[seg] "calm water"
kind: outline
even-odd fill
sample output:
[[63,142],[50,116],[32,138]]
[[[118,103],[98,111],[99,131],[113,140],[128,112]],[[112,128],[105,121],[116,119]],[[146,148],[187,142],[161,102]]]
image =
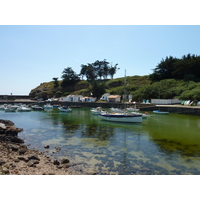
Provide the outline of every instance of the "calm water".
[[[52,112],[39,111],[8,113],[0,110],[0,119],[7,119],[13,121],[16,127],[23,128],[23,132],[19,133],[19,137],[25,140],[25,144],[29,144],[31,148],[46,151],[56,159],[69,158],[70,162],[73,166],[68,170],[77,170],[78,174],[89,174],[93,173],[100,174],[182,174],[200,174],[200,116],[183,115],[181,114],[157,115],[152,113],[148,119],[144,119],[141,124],[127,124],[103,121],[96,116],[91,114],[89,108],[74,108],[71,113],[59,113],[57,109]],[[43,149],[46,144],[50,145],[50,149]],[[55,152],[57,146],[61,148],[61,151]]]

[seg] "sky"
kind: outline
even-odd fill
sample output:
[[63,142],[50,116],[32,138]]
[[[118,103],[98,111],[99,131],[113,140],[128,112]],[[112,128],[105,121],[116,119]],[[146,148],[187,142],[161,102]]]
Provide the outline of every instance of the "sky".
[[[173,23],[157,23],[145,23],[142,21],[134,24],[126,23],[118,23],[107,18],[109,23],[107,24],[105,20],[101,23],[87,23],[75,21],[71,23],[58,23],[60,20],[54,21],[52,17],[50,22],[44,20],[44,13],[41,18],[37,18],[35,23],[30,16],[28,21],[22,21],[27,18],[23,15],[16,21],[12,21],[17,15],[7,21],[0,20],[0,65],[1,71],[0,86],[0,95],[7,95],[12,93],[14,95],[28,95],[30,91],[38,86],[42,83],[52,81],[54,77],[61,79],[64,68],[70,67],[78,74],[81,69],[81,64],[93,63],[97,60],[106,60],[114,65],[118,64],[119,69],[113,78],[125,77],[125,71],[127,76],[132,76],[137,75],[141,76],[151,74],[160,61],[168,56],[180,58],[184,55],[191,54],[199,55],[200,39],[199,41],[200,29],[200,25],[182,25],[182,22],[174,25]],[[97,11],[97,16],[102,15]],[[4,17],[9,14],[4,12]],[[74,13],[70,12],[73,18]],[[91,9],[92,14],[95,12]],[[21,10],[22,13],[27,11]],[[106,11],[110,10],[106,7]]]

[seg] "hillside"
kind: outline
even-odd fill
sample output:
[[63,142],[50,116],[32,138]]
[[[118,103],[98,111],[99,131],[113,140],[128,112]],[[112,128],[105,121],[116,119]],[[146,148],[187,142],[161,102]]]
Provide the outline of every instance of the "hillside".
[[119,78],[107,80],[99,80],[95,82],[91,82],[84,80],[78,81],[74,84],[68,85],[64,88],[61,87],[61,80],[56,87],[54,81],[48,82],[43,83],[34,89],[32,89],[29,95],[35,99],[43,98],[44,100],[50,98],[55,97],[66,96],[70,94],[74,94],[78,95],[79,94],[85,96],[90,96],[92,92],[94,95],[97,90],[100,91],[99,97],[102,93],[106,93],[123,95],[124,93],[133,95],[133,100],[137,101],[141,101],[143,99],[162,98],[169,99],[174,98],[185,99],[189,99],[195,101],[200,101],[200,82],[186,81],[182,80],[168,79],[160,80],[162,81],[152,82],[149,78],[149,76],[127,76],[126,79],[126,86],[124,78]]

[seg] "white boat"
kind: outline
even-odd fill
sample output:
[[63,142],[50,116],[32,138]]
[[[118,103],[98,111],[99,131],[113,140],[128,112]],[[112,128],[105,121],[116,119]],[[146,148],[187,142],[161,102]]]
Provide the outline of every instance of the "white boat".
[[53,106],[50,104],[46,104],[45,106],[44,104],[44,109],[53,109]]
[[19,106],[21,107],[17,108],[17,111],[22,112],[27,112],[31,111],[31,109],[25,106]]
[[11,107],[5,107],[4,110],[6,112],[15,112],[17,110]]
[[126,107],[127,111],[134,112],[138,112],[139,110],[140,109],[129,107],[131,108],[127,108]]
[[45,109],[41,106],[35,105],[31,107],[33,110],[43,110]]
[[60,112],[71,112],[72,110],[70,108],[63,106],[58,108]]
[[0,108],[0,110],[5,110],[6,105],[1,105]]
[[112,107],[109,109],[113,112],[120,113],[124,113],[124,111],[118,108],[114,108]]
[[101,113],[105,113],[108,112],[104,110],[103,111],[101,107],[96,107],[98,108],[93,108],[90,110],[92,114],[97,115]]
[[170,113],[166,111],[154,110],[153,113],[158,114],[167,114]]
[[119,122],[137,123],[141,123],[142,121],[142,115],[140,114],[123,113],[122,113],[102,113],[98,114],[99,117],[103,119],[108,121]]
[[144,113],[134,112],[130,112],[133,114],[138,114],[142,115],[142,118],[146,118],[149,117],[149,113],[148,112]]

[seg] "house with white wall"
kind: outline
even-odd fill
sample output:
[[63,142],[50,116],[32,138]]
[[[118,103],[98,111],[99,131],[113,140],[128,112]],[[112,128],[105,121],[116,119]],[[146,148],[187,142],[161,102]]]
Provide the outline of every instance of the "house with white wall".
[[81,95],[69,95],[65,97],[60,97],[59,101],[62,102],[79,102],[83,101],[83,96]]
[[100,99],[101,100],[107,101],[108,103],[108,96],[110,96],[110,93],[106,93],[102,95]]
[[81,101],[86,102],[96,102],[97,98],[95,97],[83,97],[83,100]]
[[121,100],[121,96],[119,95],[112,95],[108,96],[108,102],[113,102],[117,103],[118,101],[118,104]]

